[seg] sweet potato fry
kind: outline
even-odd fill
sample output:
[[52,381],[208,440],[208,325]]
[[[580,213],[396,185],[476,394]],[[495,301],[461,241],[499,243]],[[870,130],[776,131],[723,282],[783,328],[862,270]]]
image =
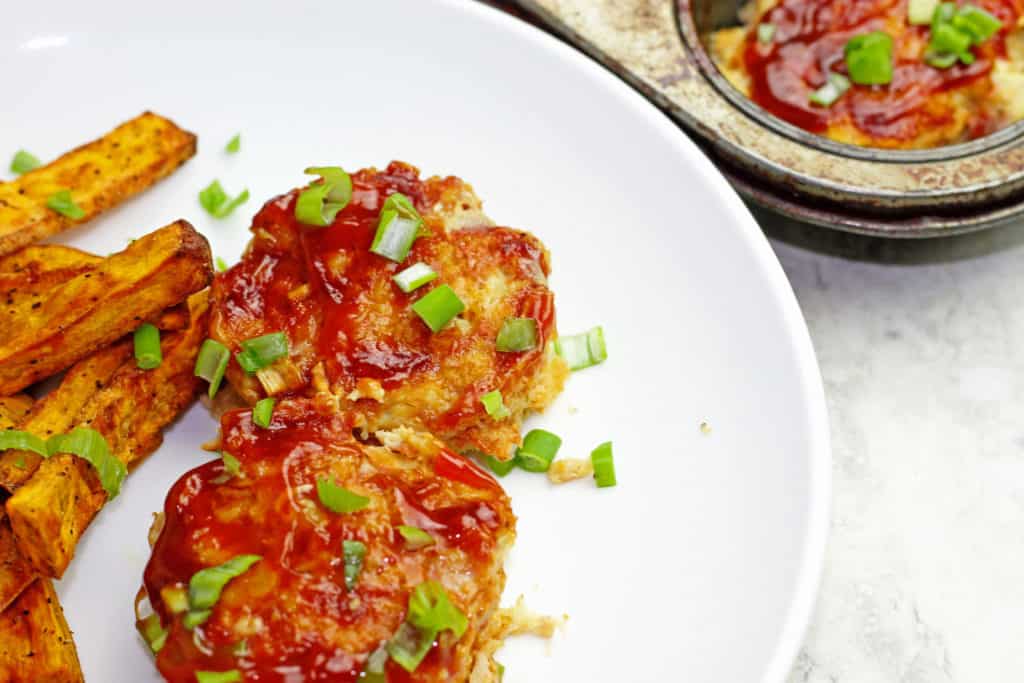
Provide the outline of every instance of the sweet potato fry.
[[[132,351],[131,339],[126,339],[100,350],[75,364],[65,375],[58,387],[38,401],[24,420],[18,424],[18,428],[46,439],[55,434],[65,433],[71,429],[81,411],[108,382],[117,370],[130,358]],[[9,450],[0,453],[0,485],[10,493],[28,480],[38,467],[41,457],[32,451]]]
[[83,677],[75,646],[52,583],[46,579],[36,579],[0,616],[0,681],[7,683],[82,683]]
[[87,270],[92,268],[103,261],[102,257],[65,245],[48,244],[29,246],[5,256],[0,257],[0,275],[29,273],[38,274],[62,270]]
[[[162,430],[195,399],[202,385],[193,374],[198,350],[208,331],[208,291],[202,291],[189,299],[190,323],[188,329],[168,335],[162,340],[163,360],[158,369],[142,370],[127,362],[116,372],[108,384],[91,398],[76,419],[76,425],[91,427],[104,435],[113,454],[129,466],[155,450],[162,440]],[[6,508],[18,547],[26,559],[40,574],[60,578],[72,558],[77,541],[106,500],[106,495],[90,465],[76,456],[61,454],[42,460],[32,477],[7,500]]]
[[24,559],[18,550],[8,521],[4,518],[0,522],[0,612],[4,611],[22,592],[35,578],[35,574],[31,567]]
[[213,276],[208,242],[185,221],[178,221],[133,242],[124,250],[107,258],[95,270],[82,274],[51,290],[28,312],[22,310],[12,317],[0,308],[0,329],[16,329],[14,337],[0,344],[0,395],[12,394],[37,381],[65,369],[96,350],[131,332],[139,323],[184,300],[188,295],[205,287]]
[[[100,213],[148,187],[169,174],[196,153],[196,137],[161,116],[147,112],[115,128],[102,137],[65,154],[51,163],[29,172],[15,180],[0,184],[0,254],[5,254],[91,219]],[[84,216],[77,220],[62,215],[47,207],[47,200],[60,190],[70,190],[73,201],[84,211]]]
[[21,423],[33,406],[33,401],[31,397],[25,394],[17,394],[17,395],[6,397],[0,397],[0,430],[13,428]]

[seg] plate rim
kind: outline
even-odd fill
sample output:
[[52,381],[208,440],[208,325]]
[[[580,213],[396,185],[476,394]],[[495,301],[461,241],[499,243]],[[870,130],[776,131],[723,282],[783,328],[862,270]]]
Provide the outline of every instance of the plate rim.
[[652,127],[711,184],[720,196],[768,281],[772,297],[778,304],[795,353],[800,388],[807,397],[809,475],[807,532],[804,539],[794,597],[789,605],[784,625],[762,678],[762,683],[784,683],[791,672],[810,626],[824,572],[832,497],[832,461],[830,427],[823,381],[809,329],[793,289],[771,245],[740,196],[711,161],[671,119],[640,93],[604,66],[568,44],[515,16],[477,0],[432,0],[437,3],[471,14],[504,30],[515,32],[526,41],[570,63],[575,68],[599,81],[622,101],[643,116]]

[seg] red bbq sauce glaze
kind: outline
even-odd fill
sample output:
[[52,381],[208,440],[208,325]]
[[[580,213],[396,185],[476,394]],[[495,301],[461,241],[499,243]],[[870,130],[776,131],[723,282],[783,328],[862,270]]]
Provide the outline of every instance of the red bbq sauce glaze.
[[[747,34],[743,57],[751,82],[751,99],[771,113],[795,125],[815,133],[823,133],[832,125],[848,122],[874,140],[910,141],[929,127],[952,122],[951,105],[937,107],[929,100],[934,94],[978,84],[982,79],[988,79],[996,57],[1005,55],[1005,34],[1015,26],[1022,9],[1019,0],[971,0],[1003,21],[1003,28],[997,36],[972,50],[977,58],[971,66],[959,63],[948,69],[937,69],[924,64],[923,55],[931,27],[908,24],[906,0],[782,0],[759,20],[776,26],[771,44],[758,43],[756,27]],[[809,100],[810,93],[825,84],[829,70],[847,75],[843,49],[852,36],[878,30],[884,31],[893,37],[894,72],[892,82],[886,86],[854,86],[830,107],[814,106]],[[983,109],[968,122],[967,136],[976,137],[990,132],[1001,123],[990,118]]]
[[[172,683],[194,683],[196,671],[239,670],[247,682],[356,681],[369,655],[398,629],[405,617],[408,595],[423,580],[437,580],[449,587],[448,596],[470,617],[471,626],[460,642],[473,638],[500,595],[502,578],[497,550],[504,534],[514,534],[514,520],[507,497],[489,475],[473,465],[472,475],[449,478],[443,474],[454,456],[435,442],[411,468],[408,452],[397,461],[368,456],[364,446],[354,441],[342,417],[318,413],[306,399],[279,402],[269,428],[255,427],[249,410],[230,411],[222,420],[223,449],[239,459],[244,477],[227,477],[219,460],[187,472],[171,489],[164,507],[164,523],[144,574],[144,588],[169,635],[156,660],[161,674]],[[163,587],[186,586],[193,573],[246,553],[263,557],[249,571],[228,583],[207,622],[192,632],[183,628],[181,617],[170,614],[160,597]],[[412,676],[390,661],[387,670],[390,681],[433,681],[468,672],[468,662],[457,662],[452,633],[444,634]],[[314,488],[319,477],[333,477],[338,484],[372,499],[369,508],[348,514],[334,514],[320,504]],[[342,541],[359,539],[368,549],[357,585],[351,591],[345,586]],[[421,527],[437,539],[433,547],[409,551],[394,527],[403,524]],[[235,650],[244,639],[248,653],[240,657]]]
[[[395,401],[418,404],[423,425],[447,439],[464,422],[486,416],[479,399],[482,394],[505,385],[510,378],[535,372],[543,362],[543,348],[555,334],[554,299],[545,282],[550,266],[543,245],[529,233],[504,227],[468,227],[447,233],[433,207],[457,195],[463,183],[456,178],[421,180],[415,167],[394,161],[384,171],[364,170],[352,174],[353,198],[329,226],[318,228],[300,224],[293,215],[299,189],[269,201],[253,219],[253,242],[240,263],[215,279],[212,335],[236,350],[242,340],[275,331],[286,331],[292,351],[289,358],[302,370],[303,382],[287,394],[308,394],[312,368],[322,360],[333,391],[343,397],[357,387],[360,379],[377,380],[385,391],[433,382],[453,390],[443,406],[421,404],[416,398],[396,396]],[[416,240],[408,257],[399,265],[370,251],[384,199],[397,191],[409,197],[425,220],[427,233]],[[411,309],[411,304],[442,282],[453,285],[468,306],[462,317],[471,324],[470,331],[458,331],[453,324],[433,334]],[[536,350],[519,353],[497,353],[493,343],[505,317],[532,317],[538,322],[539,342]],[[390,278],[420,260],[433,266],[439,279],[409,294],[402,292]],[[501,306],[484,311],[473,300],[484,292],[489,274],[501,271],[511,284]],[[295,296],[308,284],[310,296]]]

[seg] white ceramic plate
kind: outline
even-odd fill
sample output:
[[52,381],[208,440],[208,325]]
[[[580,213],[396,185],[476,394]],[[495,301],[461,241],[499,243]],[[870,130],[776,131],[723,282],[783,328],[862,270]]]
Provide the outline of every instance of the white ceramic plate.
[[[519,539],[508,564],[507,602],[522,592],[535,610],[571,616],[566,628],[549,644],[529,639],[511,642],[501,654],[509,681],[641,681],[734,682],[783,680],[798,648],[814,599],[824,546],[829,494],[829,450],[822,388],[808,334],[782,270],[743,204],[693,144],[636,93],[568,47],[512,18],[471,2],[247,2],[245,6],[195,0],[161,4],[102,1],[14,3],[0,26],[0,52],[6,95],[0,114],[0,157],[7,159],[21,146],[46,159],[94,137],[147,108],[163,113],[201,136],[198,156],[158,187],[61,239],[104,254],[180,216],[191,220],[210,240],[216,254],[233,261],[246,243],[248,219],[263,201],[304,181],[306,165],[382,166],[395,157],[415,163],[427,173],[457,174],[471,182],[498,223],[532,229],[552,250],[560,329],[567,334],[603,323],[611,355],[606,365],[576,374],[549,413],[532,420],[564,436],[563,455],[585,456],[601,441],[614,440],[620,487],[599,491],[587,480],[555,489],[542,478],[519,472],[506,479],[519,519]],[[217,429],[198,405],[167,435],[164,446],[130,476],[120,497],[103,511],[87,534],[60,589],[89,683],[158,680],[149,658],[132,627],[132,603],[147,557],[146,529],[174,479],[211,456],[198,449]],[[196,193],[216,177],[231,194],[248,186],[254,198],[229,220],[215,221],[198,208]],[[223,145],[240,130],[242,153],[226,156]]]

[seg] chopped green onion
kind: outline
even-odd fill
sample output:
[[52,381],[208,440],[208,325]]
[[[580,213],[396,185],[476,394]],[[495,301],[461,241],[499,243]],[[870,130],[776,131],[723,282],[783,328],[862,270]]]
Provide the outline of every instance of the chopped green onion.
[[884,85],[891,82],[893,73],[893,62],[892,57],[893,41],[891,36],[881,31],[875,31],[868,33],[856,35],[847,42],[844,49],[847,68],[851,80],[855,83],[863,85]]
[[347,589],[352,590],[357,585],[359,574],[361,573],[366,552],[366,547],[364,543],[354,540],[343,540],[343,559],[345,582]]
[[10,165],[10,171],[18,176],[39,167],[41,163],[39,159],[30,153],[24,150],[19,150],[14,156]]
[[239,132],[231,138],[228,142],[225,147],[225,151],[230,154],[237,153],[240,149],[241,141],[241,137]]
[[403,292],[409,293],[437,278],[437,273],[427,264],[422,262],[418,262],[395,275],[391,278]]
[[225,260],[218,256],[215,260],[216,267],[219,272],[223,272],[228,271],[229,267]]
[[1002,22],[996,17],[980,7],[972,4],[966,4],[960,7],[951,21],[952,25],[959,30],[969,35],[973,45],[979,45],[993,36],[1002,28]]
[[911,25],[929,25],[934,17],[935,11],[939,4],[939,0],[909,0],[908,5],[908,20]]
[[423,225],[423,220],[408,197],[400,193],[395,193],[387,197],[380,213],[377,230],[370,249],[374,253],[399,263],[406,258]]
[[0,433],[0,451],[7,450],[22,450],[31,451],[43,457],[47,457],[49,453],[46,442],[41,438],[26,431],[14,430],[2,430]]
[[185,588],[176,585],[174,586],[165,586],[160,592],[164,603],[168,610],[172,614],[180,614],[185,612],[189,609],[187,592]]
[[938,55],[949,54],[961,56],[970,49],[971,41],[970,35],[960,31],[950,23],[941,23],[932,34],[927,50]]
[[496,420],[505,418],[510,416],[512,412],[505,406],[500,390],[494,390],[485,394],[480,398],[487,414]]
[[560,337],[554,341],[555,350],[558,355],[565,359],[571,370],[584,369],[600,363],[607,359],[607,351],[602,326],[597,326],[584,333]]
[[396,528],[405,541],[406,549],[415,550],[434,545],[436,541],[432,535],[424,530],[414,526],[401,525]]
[[499,460],[493,456],[489,455],[483,455],[482,458],[486,466],[493,472],[499,476],[502,477],[506,476],[511,470],[515,468],[517,464],[514,458],[504,461]]
[[224,588],[231,580],[244,574],[248,569],[262,558],[258,555],[238,555],[220,565],[203,569],[195,573],[190,579],[188,593],[190,610],[195,611],[212,609],[219,599]]
[[384,644],[368,656],[363,672],[359,680],[360,683],[389,683],[385,671],[388,658],[388,653],[387,644]]
[[499,683],[502,683],[505,671],[505,667],[502,663],[495,661],[497,667],[498,679]]
[[230,357],[230,352],[224,345],[214,339],[206,339],[201,346],[197,359],[194,371],[194,375],[209,382],[208,396],[211,400],[217,392],[224,376]]
[[530,350],[537,346],[538,333],[537,322],[532,318],[506,318],[497,336],[496,341],[497,350],[501,352],[518,352]]
[[233,476],[237,476],[241,474],[241,464],[239,460],[231,454],[222,450],[221,455],[223,468],[226,473]]
[[237,683],[243,680],[242,675],[239,671],[235,669],[221,672],[207,671],[195,671],[196,683]]
[[214,181],[199,193],[199,204],[211,215],[216,218],[224,218],[231,214],[235,209],[249,199],[249,192],[246,188],[236,197],[232,199],[225,192],[218,180]]
[[940,2],[934,11],[931,26],[931,33],[935,33],[939,25],[951,22],[957,11],[957,6],[955,2]]
[[451,630],[457,638],[461,638],[468,627],[468,619],[450,600],[444,588],[438,581],[424,581],[415,588],[409,598],[407,617],[407,621],[418,628],[428,630],[439,633],[445,630]]
[[387,644],[387,651],[391,658],[404,669],[409,672],[414,672],[432,647],[437,634],[433,632],[420,629],[407,622],[403,622]]
[[270,365],[275,361],[287,355],[289,350],[288,337],[282,332],[276,332],[249,339],[240,343],[241,351],[235,355],[236,359],[241,367],[248,373],[252,373]]
[[49,454],[66,453],[74,454],[90,463],[96,471],[99,481],[110,499],[116,498],[128,470],[121,460],[111,454],[106,440],[98,431],[83,427],[78,427],[69,434],[55,435],[48,440],[47,447]]
[[465,305],[450,286],[445,284],[437,287],[429,292],[413,304],[412,308],[430,329],[435,333],[441,330],[454,318],[465,310]]
[[150,323],[144,323],[134,331],[134,353],[137,365],[140,369],[149,370],[159,367],[162,362],[162,353],[160,341],[160,333],[156,326]]
[[212,614],[212,609],[207,609],[205,610],[190,610],[182,617],[182,625],[188,630],[193,630],[194,628],[203,624],[209,619]]
[[49,197],[46,203],[47,207],[66,217],[76,220],[84,218],[86,214],[73,200],[70,190],[65,189],[58,191]]
[[370,499],[360,495],[340,486],[331,478],[319,477],[316,484],[318,497],[321,503],[332,512],[343,514],[351,513],[363,509],[369,505]]
[[925,63],[935,68],[942,69],[951,68],[960,58],[956,53],[942,54],[935,53],[926,50],[924,57]]
[[768,44],[772,43],[777,29],[776,25],[768,22],[763,22],[758,25],[757,30],[757,38],[759,43],[764,44]]
[[258,401],[255,405],[252,412],[253,422],[258,426],[264,428],[269,427],[272,418],[274,407],[276,403],[276,399],[272,398],[265,398]]
[[851,87],[850,80],[841,74],[832,72],[827,75],[827,81],[823,86],[810,93],[809,97],[809,101],[814,104],[825,107],[831,106],[836,101]]
[[163,627],[158,614],[153,613],[141,621],[138,628],[141,634],[151,649],[154,654],[159,652],[166,642],[168,632]]
[[425,581],[417,586],[410,595],[406,620],[387,644],[387,649],[392,659],[410,673],[416,670],[432,646],[435,639],[440,632],[450,629],[456,638],[461,638],[468,627],[468,620],[464,613],[451,602],[443,586],[436,581]]
[[351,200],[352,192],[351,177],[340,167],[310,167],[303,170],[306,174],[319,175],[321,179],[302,191],[296,201],[294,213],[296,219],[303,224],[320,227],[330,225],[335,219],[338,213],[346,207]]
[[594,470],[594,477],[598,487],[612,487],[616,485],[616,480],[612,448],[612,442],[605,442],[593,450],[591,454],[591,459]]
[[522,446],[517,449],[515,458],[516,462],[522,469],[532,472],[547,472],[562,443],[561,438],[550,432],[540,429],[533,429],[524,438]]

